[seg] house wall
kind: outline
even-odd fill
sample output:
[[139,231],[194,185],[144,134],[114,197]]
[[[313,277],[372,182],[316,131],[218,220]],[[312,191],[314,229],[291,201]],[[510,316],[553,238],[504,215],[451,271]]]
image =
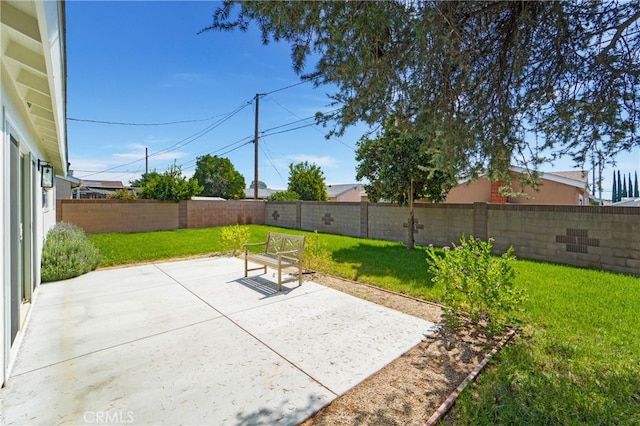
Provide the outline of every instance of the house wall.
[[358,186],[350,190],[346,191],[338,196],[334,197],[329,201],[350,202],[360,202],[361,200],[360,191],[361,193],[362,187]]
[[[38,159],[48,161],[48,155],[41,143],[41,138],[36,132],[28,117],[24,101],[18,93],[2,59],[0,63],[0,125],[1,135],[0,162],[2,166],[2,177],[0,183],[0,195],[3,203],[0,226],[0,274],[2,281],[0,300],[0,386],[5,383],[22,337],[29,306],[24,304],[23,300],[33,302],[37,296],[40,283],[40,273],[43,242],[47,232],[56,223],[55,198],[55,188],[44,190],[40,187],[40,172],[37,165]],[[16,173],[12,174],[11,154],[12,146],[11,137],[15,138],[22,163],[22,181],[16,181]],[[11,210],[20,210],[11,196],[12,187],[19,193],[18,197],[22,206],[21,229],[17,229],[11,219]],[[19,321],[17,334],[13,337],[12,324],[15,309],[12,300],[20,297],[18,315]],[[20,296],[15,294],[15,279],[26,282]],[[20,247],[23,267],[15,268],[17,256],[14,247]],[[15,246],[15,235],[22,235],[21,245]]]
[[531,198],[518,197],[520,198],[510,198],[509,202],[515,204],[558,205],[585,205],[589,204],[589,195],[586,190],[557,182],[544,180],[542,185],[537,192],[529,187],[523,188],[518,182],[514,182],[514,189],[525,193]]
[[491,190],[491,186],[490,181],[484,178],[479,178],[478,180],[465,183],[456,186],[447,194],[446,201],[447,204],[452,203],[490,202]]
[[72,195],[71,182],[67,181],[67,180],[57,177],[55,178],[56,182],[55,186],[56,188],[56,199],[71,199]]
[[[580,196],[582,196],[582,205],[588,205],[589,195],[586,190],[569,185],[544,179],[538,191],[528,187],[522,188],[519,182],[514,181],[513,187],[516,192],[523,192],[530,197],[510,197],[507,203],[514,204],[557,205],[580,205]],[[446,203],[461,203],[484,202],[491,202],[491,184],[489,180],[483,177],[477,180],[459,185],[452,189],[447,196]]]

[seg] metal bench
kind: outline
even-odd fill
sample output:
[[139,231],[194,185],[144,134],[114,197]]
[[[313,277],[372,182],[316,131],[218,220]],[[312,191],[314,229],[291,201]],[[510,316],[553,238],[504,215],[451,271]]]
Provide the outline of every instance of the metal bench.
[[[302,286],[302,262],[305,238],[304,236],[293,235],[271,232],[269,232],[266,241],[262,243],[248,244],[244,244],[244,256],[245,272],[244,276],[247,277],[249,271],[259,270],[263,269],[263,273],[267,273],[267,266],[278,270],[278,291],[281,291],[282,283],[282,269],[293,267],[298,267],[298,274],[299,286]],[[249,253],[249,247],[265,246],[263,253]],[[263,266],[254,268],[248,268],[248,262],[256,263]]]

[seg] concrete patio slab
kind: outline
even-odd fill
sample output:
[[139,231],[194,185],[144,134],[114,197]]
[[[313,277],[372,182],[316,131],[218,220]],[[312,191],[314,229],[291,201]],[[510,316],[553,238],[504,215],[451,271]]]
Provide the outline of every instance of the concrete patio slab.
[[0,424],[297,424],[418,343],[435,329],[433,324],[307,281],[299,288],[297,282],[284,284],[284,292],[278,292],[270,274],[243,278],[243,261],[233,258],[208,258],[96,271],[74,279],[41,286],[17,359],[6,387],[0,390]]

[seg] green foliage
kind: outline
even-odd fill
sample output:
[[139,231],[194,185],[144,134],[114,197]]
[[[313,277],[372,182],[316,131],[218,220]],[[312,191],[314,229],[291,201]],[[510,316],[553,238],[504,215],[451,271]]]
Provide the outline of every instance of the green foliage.
[[83,274],[95,269],[100,262],[101,258],[100,252],[86,236],[81,228],[68,223],[59,222],[49,231],[44,242],[42,255],[41,282],[48,282],[62,280],[75,277]]
[[162,175],[155,170],[152,171],[147,173],[143,173],[139,179],[134,180],[130,181],[130,185],[133,187],[142,188],[148,184],[151,181],[160,177]]
[[517,260],[515,266],[518,272],[515,284],[527,291],[529,298],[523,306],[528,324],[515,341],[501,350],[473,386],[462,394],[454,409],[457,419],[456,424],[599,425],[640,425],[640,364],[637,359],[640,352],[640,329],[636,315],[640,310],[640,277],[523,260]]
[[515,275],[512,265],[514,259],[512,246],[500,257],[492,256],[493,238],[487,242],[471,237],[467,240],[463,235],[460,246],[453,245],[453,249],[446,247],[443,252],[431,246],[427,249],[427,259],[431,264],[429,269],[433,274],[432,281],[445,289],[441,300],[449,307],[445,311],[445,318],[449,324],[455,325],[459,322],[461,315],[469,315],[472,322],[486,325],[491,330],[501,330],[517,321],[517,314],[526,298],[522,292],[514,287],[513,282]]
[[303,260],[303,265],[307,270],[326,271],[330,269],[332,261],[330,251],[328,250],[327,243],[321,239],[321,237],[317,230],[314,233],[305,237],[305,244]]
[[247,30],[252,22],[257,26],[263,43],[276,42],[290,44],[294,70],[317,85],[326,84],[336,89],[332,97],[340,110],[320,117],[337,125],[332,133],[341,134],[347,126],[362,122],[372,125],[382,125],[386,116],[405,117],[407,129],[429,143],[437,170],[446,170],[463,164],[467,174],[473,176],[488,167],[506,177],[511,161],[538,166],[549,152],[553,156],[572,155],[578,164],[582,164],[594,145],[602,146],[602,155],[608,157],[638,145],[637,124],[640,120],[639,60],[635,52],[640,51],[640,2],[578,0],[567,2],[530,1],[520,2],[438,1],[319,1],[261,2],[226,1],[215,11],[211,25],[203,30]]
[[290,173],[288,183],[288,190],[299,195],[301,200],[308,201],[327,201],[328,197],[323,171],[317,165],[306,162],[289,165]]
[[242,252],[244,244],[248,243],[251,234],[249,229],[247,226],[243,226],[236,224],[236,225],[224,227],[221,231],[221,239],[223,251],[233,256],[236,256]]
[[358,181],[365,179],[370,183],[363,185],[370,201],[375,202],[385,200],[403,205],[409,204],[410,188],[413,181],[413,200],[427,197],[433,202],[444,201],[448,192],[456,183],[455,175],[449,171],[442,171],[435,168],[427,143],[420,138],[400,131],[394,124],[392,119],[386,119],[383,132],[373,139],[365,136],[357,144],[356,159],[359,163],[356,169],[356,177]]
[[196,158],[196,169],[193,177],[203,186],[202,196],[221,197],[227,199],[243,199],[247,196],[244,191],[245,187],[245,182],[244,178],[234,167],[230,159],[207,154]]
[[275,192],[270,195],[267,197],[267,201],[296,201],[300,200],[300,197],[296,192],[288,190],[286,191],[281,191]]
[[107,199],[128,200],[135,200],[139,197],[133,192],[126,189],[119,189],[114,192],[115,193],[109,194],[107,195]]
[[188,180],[182,175],[181,168],[174,163],[168,170],[161,174],[155,173],[149,176],[140,194],[140,198],[147,199],[152,199],[177,202],[183,200],[191,199],[195,195],[199,194],[203,189],[198,184],[197,180],[193,179]]

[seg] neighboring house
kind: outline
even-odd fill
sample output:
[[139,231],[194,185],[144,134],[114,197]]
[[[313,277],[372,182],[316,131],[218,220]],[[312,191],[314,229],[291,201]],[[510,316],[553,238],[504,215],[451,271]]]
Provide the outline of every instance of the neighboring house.
[[361,202],[364,190],[363,185],[357,183],[355,184],[350,184],[328,185],[326,186],[328,197],[328,201],[349,202]]
[[446,203],[468,203],[477,202],[523,204],[570,205],[588,205],[590,198],[588,190],[587,173],[582,171],[558,172],[549,172],[541,173],[541,185],[537,191],[529,187],[521,188],[516,175],[526,170],[518,167],[511,167],[514,177],[513,187],[516,192],[524,192],[528,197],[501,197],[498,190],[504,183],[498,182],[490,182],[485,175],[474,181],[462,182],[450,191],[446,199]]
[[[284,190],[277,190],[265,188],[259,188],[258,191],[258,199],[263,200],[267,199],[268,197],[274,193],[278,192],[282,192]],[[254,188],[245,188],[244,190],[246,197],[246,199],[254,199],[255,192]]]
[[114,194],[118,190],[127,189],[121,181],[112,181],[90,180],[81,179],[81,184],[77,192],[79,196],[73,198],[90,199],[106,199],[108,195]]
[[0,187],[3,202],[0,252],[2,257],[0,268],[2,279],[2,295],[0,306],[0,325],[2,338],[0,345],[0,383],[5,384],[32,300],[38,295],[42,249],[45,236],[56,220],[55,175],[67,176],[66,105],[66,66],[64,2],[27,0],[1,0],[0,5],[0,69],[0,97],[2,140],[0,158],[2,162],[2,176]]
[[69,174],[66,176],[56,176],[56,199],[70,199],[79,198],[79,192],[81,185],[80,179],[74,177]]

